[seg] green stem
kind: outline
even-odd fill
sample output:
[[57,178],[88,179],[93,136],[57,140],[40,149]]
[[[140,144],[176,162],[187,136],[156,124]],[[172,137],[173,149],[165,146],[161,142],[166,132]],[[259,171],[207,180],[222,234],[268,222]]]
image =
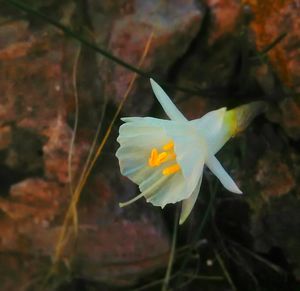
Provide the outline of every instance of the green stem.
[[175,256],[176,247],[177,235],[178,231],[179,217],[180,209],[179,205],[177,205],[175,218],[174,221],[174,228],[173,232],[172,241],[171,250],[169,258],[167,270],[165,276],[162,287],[162,291],[167,291],[169,283],[171,276],[173,264]]

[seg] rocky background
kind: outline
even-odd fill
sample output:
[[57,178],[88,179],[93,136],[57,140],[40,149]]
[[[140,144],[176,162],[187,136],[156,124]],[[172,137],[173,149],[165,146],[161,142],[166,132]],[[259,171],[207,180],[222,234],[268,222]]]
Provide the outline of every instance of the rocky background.
[[[232,107],[256,100],[263,100],[269,103],[269,112],[255,120],[248,129],[226,145],[219,155],[220,160],[239,184],[245,195],[238,197],[225,191],[207,170],[196,207],[186,224],[179,229],[175,264],[169,290],[299,290],[300,286],[300,141],[300,0],[177,0],[171,1],[115,0],[43,1],[29,0],[21,2],[70,28],[80,36],[133,66],[137,67],[149,36],[153,32],[151,45],[142,69],[162,84],[188,118],[198,118],[208,111],[223,106]],[[75,185],[82,170],[100,122],[99,143],[125,93],[133,73],[115,62],[67,35],[44,19],[11,5],[9,0],[2,0],[0,4],[0,279],[0,290],[160,290],[169,254],[175,208],[171,206],[161,211],[141,201],[121,210],[117,203],[137,194],[137,188],[119,173],[118,163],[114,155],[117,148],[116,138],[120,121],[116,122],[110,136],[82,193],[78,207],[78,237],[67,239],[57,270],[49,277],[58,237],[71,198],[68,165],[70,146],[74,132],[76,102],[74,96],[79,95],[79,121],[72,158],[72,171]],[[121,112],[122,116],[164,116],[153,96],[147,78],[139,77]]]

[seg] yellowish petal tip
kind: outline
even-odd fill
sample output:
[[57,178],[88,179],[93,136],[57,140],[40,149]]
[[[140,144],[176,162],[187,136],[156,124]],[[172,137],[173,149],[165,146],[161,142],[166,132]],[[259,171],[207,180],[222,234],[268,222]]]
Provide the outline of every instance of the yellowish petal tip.
[[119,207],[121,208],[125,206],[125,203],[119,203]]

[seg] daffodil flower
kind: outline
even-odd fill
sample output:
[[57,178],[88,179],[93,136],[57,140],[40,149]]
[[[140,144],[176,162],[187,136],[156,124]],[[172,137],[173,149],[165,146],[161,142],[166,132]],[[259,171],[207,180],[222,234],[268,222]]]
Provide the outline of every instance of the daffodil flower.
[[170,120],[159,119],[150,117],[135,117],[121,118],[125,123],[120,127],[118,141],[120,145],[116,155],[119,160],[121,173],[138,185],[141,193],[130,201],[120,204],[121,207],[128,205],[143,197],[155,206],[163,207],[167,204],[182,201],[182,208],[179,224],[183,223],[189,215],[196,201],[201,186],[204,164],[217,177],[225,188],[233,193],[242,194],[239,188],[217,159],[215,155],[230,138],[246,127],[262,107],[260,102],[255,102],[227,111],[225,107],[209,112],[201,118],[189,121],[184,116],[177,108],[163,90],[154,80],[150,79],[151,85],[155,95]]

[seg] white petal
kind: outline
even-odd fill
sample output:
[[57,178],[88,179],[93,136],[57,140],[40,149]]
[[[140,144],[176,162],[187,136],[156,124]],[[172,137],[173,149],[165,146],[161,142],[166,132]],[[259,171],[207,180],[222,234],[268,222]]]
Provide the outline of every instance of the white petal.
[[221,128],[226,110],[226,106],[217,110],[214,110],[209,112],[202,117],[198,119],[190,121],[192,125],[196,127],[198,132],[206,134],[210,134],[211,132],[215,132],[219,130]]
[[180,225],[183,224],[190,214],[194,206],[198,196],[202,180],[202,174],[201,176],[198,183],[191,196],[188,198],[184,200],[183,199],[181,213],[179,223]]
[[202,173],[207,150],[205,143],[197,133],[193,127],[191,127],[189,122],[182,123],[174,122],[165,125],[165,129],[168,134],[174,142],[174,148],[176,155],[176,159],[182,170],[183,175],[185,178],[190,189],[189,194],[191,195],[197,185],[198,182]]
[[166,135],[161,123],[170,121],[159,120],[152,118],[138,118],[131,122],[127,122],[120,127],[120,134],[117,140],[120,144],[120,148],[117,150],[116,155],[119,161],[121,173],[129,178],[135,183],[139,184],[147,178],[154,170],[148,166],[148,159],[151,152],[152,148],[161,146],[169,141],[169,139]]
[[160,189],[161,187],[167,179],[168,177],[162,175],[156,180],[155,180],[153,184],[145,191],[136,196],[130,200],[126,202],[120,203],[119,204],[120,207],[124,207],[129,205],[143,197],[145,197],[145,198],[153,196],[155,193],[156,195],[156,190]]
[[186,183],[186,181],[183,176],[180,172],[172,175],[166,176],[162,176],[166,178],[165,182],[155,189],[152,188],[152,191],[149,191],[149,188],[144,190],[143,192],[148,202],[152,203],[155,206],[159,206],[163,208],[167,204],[171,203],[175,203],[181,201],[187,196],[191,195],[190,190]]
[[242,194],[241,190],[238,187],[233,180],[225,170],[215,156],[211,156],[206,162],[206,164],[215,176],[216,175],[225,188],[234,193],[238,194]]
[[231,137],[235,136],[238,132],[243,131],[256,116],[264,111],[266,107],[266,103],[257,101],[259,102],[253,102],[249,104],[243,105],[228,111],[226,111],[222,125],[219,131],[215,135],[208,136],[207,141],[208,145],[211,150],[211,154],[216,154]]
[[[120,205],[124,206],[129,204],[144,196],[152,205],[164,207],[167,203],[174,203],[186,199],[192,195],[202,174],[206,150],[202,145],[196,131],[187,121],[183,122],[156,119],[155,118],[126,118],[127,122],[120,127],[120,134],[117,140],[121,145],[116,154],[120,162],[121,173],[126,176],[139,185],[141,194],[126,203]],[[174,140],[174,150],[177,156],[175,160],[171,160],[164,163],[157,167],[149,167],[148,163],[148,159],[152,149],[155,148],[159,149],[169,142]],[[175,164],[179,164],[182,169],[178,172],[165,177],[162,170]]]
[[[186,199],[191,196],[196,187],[202,175],[206,150],[200,140],[194,128],[190,126],[188,122],[181,122],[171,121],[163,124],[164,129],[169,138],[173,140],[174,144],[174,150],[176,154],[176,161],[180,166],[181,170],[178,172],[169,176],[168,180],[156,190],[152,192],[150,196],[145,195],[147,201],[154,205],[163,207],[169,203],[175,203]],[[149,193],[148,189],[158,177],[154,176],[148,176],[140,185],[140,191]],[[164,164],[157,168],[161,173],[163,169],[173,165],[175,161],[171,159],[168,163]]]
[[156,97],[160,103],[168,117],[172,120],[181,121],[185,121],[187,120],[184,116],[177,108],[164,91],[153,79],[150,79],[150,82],[154,93]]
[[205,141],[207,145],[210,154],[213,155],[221,148],[228,139],[225,139],[226,133],[226,128],[224,128],[224,117],[226,112],[226,108],[224,106],[223,108],[216,110],[210,112],[203,116],[202,118],[190,121],[191,125],[195,127],[198,133]]

